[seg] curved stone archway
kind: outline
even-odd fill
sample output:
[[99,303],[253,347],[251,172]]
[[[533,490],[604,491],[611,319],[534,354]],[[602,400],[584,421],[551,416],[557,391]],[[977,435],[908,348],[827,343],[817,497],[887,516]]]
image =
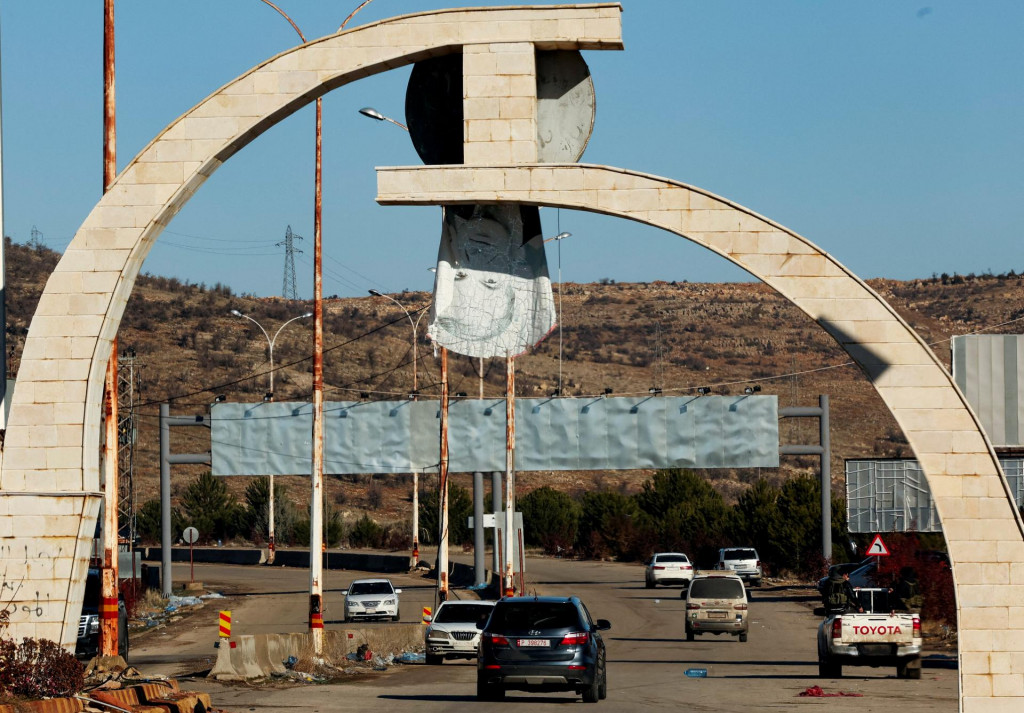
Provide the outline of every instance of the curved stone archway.
[[927,477],[942,523],[953,567],[959,616],[961,699],[963,711],[1019,711],[1024,702],[1024,526],[992,448],[962,393],[926,343],[874,290],[810,241],[736,204],[699,189],[662,178],[603,166],[538,164],[526,166],[378,168],[378,202],[385,205],[441,205],[513,202],[584,210],[618,216],[664,229],[715,251],[775,289],[828,331],[862,368],[902,428]]
[[[26,340],[0,469],[0,574],[11,593],[0,604],[17,604],[11,635],[47,637],[73,646],[81,595],[70,583],[82,580],[99,502],[100,407],[106,361],[126,303],[145,256],[165,225],[220,165],[264,131],[328,91],[360,78],[438,54],[460,50],[481,79],[467,84],[466,119],[493,122],[467,132],[467,161],[478,167],[390,169],[380,173],[382,203],[522,202],[598,211],[656,225],[707,246],[767,282],[831,332],[864,369],[903,428],[928,477],[949,542],[956,577],[960,623],[962,708],[974,711],[1018,710],[1024,701],[1024,610],[1024,538],[992,451],[964,399],[923,341],[877,294],[813,244],[747,210],[699,190],[654,177],[600,167],[535,165],[502,168],[490,164],[536,161],[534,99],[527,102],[524,116],[486,116],[490,109],[521,111],[521,104],[497,99],[531,91],[532,49],[621,49],[620,7],[614,3],[586,5],[449,10],[407,16],[357,28],[281,53],[225,86],[171,124],[126,167],[83,224],[48,281]],[[499,83],[484,75],[500,68],[506,78]]]
[[[496,84],[505,96],[536,91],[531,69],[534,49],[622,49],[620,5],[604,2],[587,5],[452,9],[403,16],[355,28],[282,52],[221,88],[171,124],[128,164],[83,223],[48,280],[32,320],[22,356],[0,466],[0,578],[4,586],[0,605],[12,610],[10,636],[41,636],[74,648],[83,586],[89,553],[101,497],[99,464],[103,378],[113,340],[142,262],[163,228],[218,167],[267,129],[328,92],[358,79],[437,55],[460,51],[484,63],[477,89],[484,95],[475,115],[507,110],[489,90],[496,83],[484,74],[501,72],[504,79]],[[493,160],[536,161],[535,126],[528,121],[504,142],[478,141],[467,154]],[[501,67],[493,55],[504,53]]]

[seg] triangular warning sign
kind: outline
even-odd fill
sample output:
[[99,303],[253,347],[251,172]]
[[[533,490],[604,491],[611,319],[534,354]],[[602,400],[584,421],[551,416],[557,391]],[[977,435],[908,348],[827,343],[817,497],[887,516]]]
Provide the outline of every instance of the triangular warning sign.
[[866,554],[870,556],[889,556],[890,552],[882,540],[880,535],[876,535],[867,549]]

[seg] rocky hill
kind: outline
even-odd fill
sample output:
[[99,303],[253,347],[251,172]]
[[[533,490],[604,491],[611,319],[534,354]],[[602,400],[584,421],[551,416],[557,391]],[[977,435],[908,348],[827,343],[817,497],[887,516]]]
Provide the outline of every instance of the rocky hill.
[[[595,394],[612,387],[615,394],[642,393],[655,386],[667,393],[688,393],[707,385],[717,394],[740,393],[755,382],[765,394],[778,394],[780,406],[813,405],[820,393],[831,397],[834,489],[841,489],[844,458],[910,455],[903,436],[867,380],[826,333],[802,313],[761,283],[708,284],[686,283],[617,284],[607,279],[598,284],[565,284],[562,299],[562,390],[565,395]],[[229,314],[234,309],[253,316],[273,332],[284,321],[311,309],[310,303],[236,295],[220,284],[210,287],[144,274],[137,282],[119,332],[119,350],[133,350],[140,388],[137,398],[139,429],[135,455],[135,477],[139,503],[156,496],[158,487],[158,406],[170,400],[174,415],[202,413],[219,393],[231,400],[260,400],[269,387],[265,337],[248,321]],[[357,399],[361,393],[404,395],[412,389],[411,330],[406,316],[387,300],[370,297],[325,300],[325,379],[327,400]],[[949,337],[970,332],[1015,333],[1024,325],[1024,277],[1012,271],[1001,275],[945,275],[909,281],[873,280],[869,283],[915,327],[949,366]],[[16,374],[25,335],[40,292],[59,256],[44,247],[7,244],[8,370]],[[368,510],[381,520],[400,520],[409,509],[410,479],[402,476],[329,477],[326,491],[348,520]],[[283,331],[275,347],[276,400],[307,400],[311,391],[311,320]],[[517,393],[522,396],[549,395],[558,384],[559,346],[557,331],[533,352],[517,359]],[[650,475],[650,471],[602,473],[527,473],[518,478],[524,491],[546,483],[571,493],[602,486],[632,492]],[[784,458],[778,471],[708,470],[703,473],[730,500],[756,477],[780,479],[815,468],[815,459]],[[450,357],[451,392],[479,393],[478,362],[459,356]],[[428,344],[420,342],[419,390],[426,395],[438,393],[438,365]],[[816,422],[790,418],[780,425],[783,442],[816,443]],[[484,365],[484,393],[498,397],[504,394],[504,364],[493,359]],[[188,429],[173,436],[176,452],[208,450],[208,433]],[[309,498],[306,478],[281,478],[300,507]],[[410,292],[394,296],[411,311],[427,307],[429,293]],[[175,493],[198,471],[182,467],[174,471]],[[244,490],[245,478],[230,478],[231,490]]]

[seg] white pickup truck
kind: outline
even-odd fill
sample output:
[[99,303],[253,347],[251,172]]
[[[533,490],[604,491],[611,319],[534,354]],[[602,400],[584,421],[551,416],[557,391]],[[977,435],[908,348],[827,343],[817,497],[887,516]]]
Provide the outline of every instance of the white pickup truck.
[[843,665],[862,666],[895,666],[898,678],[919,679],[921,675],[921,651],[922,645],[920,617],[916,612],[890,612],[887,589],[864,589],[856,590],[864,613],[850,612],[826,615],[818,630],[818,652],[819,676],[825,678],[841,678]]

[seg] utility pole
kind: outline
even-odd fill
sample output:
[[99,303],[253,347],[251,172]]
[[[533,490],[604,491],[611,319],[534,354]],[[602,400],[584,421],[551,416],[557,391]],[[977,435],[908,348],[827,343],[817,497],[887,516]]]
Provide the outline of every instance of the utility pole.
[[508,356],[506,360],[506,476],[504,546],[505,563],[502,579],[502,589],[504,596],[513,596],[514,592],[515,544],[516,540],[514,529],[515,497],[515,469],[514,465],[515,445],[515,374],[514,357]]
[[806,417],[819,419],[819,445],[804,445],[794,444],[780,445],[780,455],[818,455],[820,460],[821,494],[821,517],[822,557],[828,562],[832,562],[831,517],[831,463],[829,395],[819,395],[819,407],[789,407],[779,409],[779,418],[793,418]]
[[296,274],[294,258],[295,254],[304,252],[294,246],[294,241],[303,239],[302,237],[293,233],[290,225],[288,225],[286,231],[284,240],[275,244],[275,246],[285,246],[285,257],[282,296],[286,299],[298,300],[296,282]]
[[445,347],[440,347],[441,371],[440,424],[439,502],[439,543],[437,572],[438,576],[438,598],[441,603],[447,600],[449,591],[448,571],[449,549],[448,504],[448,473],[449,459],[448,436],[449,396],[448,351]]
[[[118,656],[118,521],[119,489],[118,482],[119,468],[118,445],[118,393],[119,389],[117,339],[115,334],[111,346],[105,378],[104,402],[105,440],[103,455],[104,497],[104,516],[102,529],[103,555],[101,576],[100,632],[99,653],[104,656]],[[103,83],[104,87],[103,192],[107,193],[116,177],[116,124],[114,43],[114,0],[104,0],[104,52]]]

